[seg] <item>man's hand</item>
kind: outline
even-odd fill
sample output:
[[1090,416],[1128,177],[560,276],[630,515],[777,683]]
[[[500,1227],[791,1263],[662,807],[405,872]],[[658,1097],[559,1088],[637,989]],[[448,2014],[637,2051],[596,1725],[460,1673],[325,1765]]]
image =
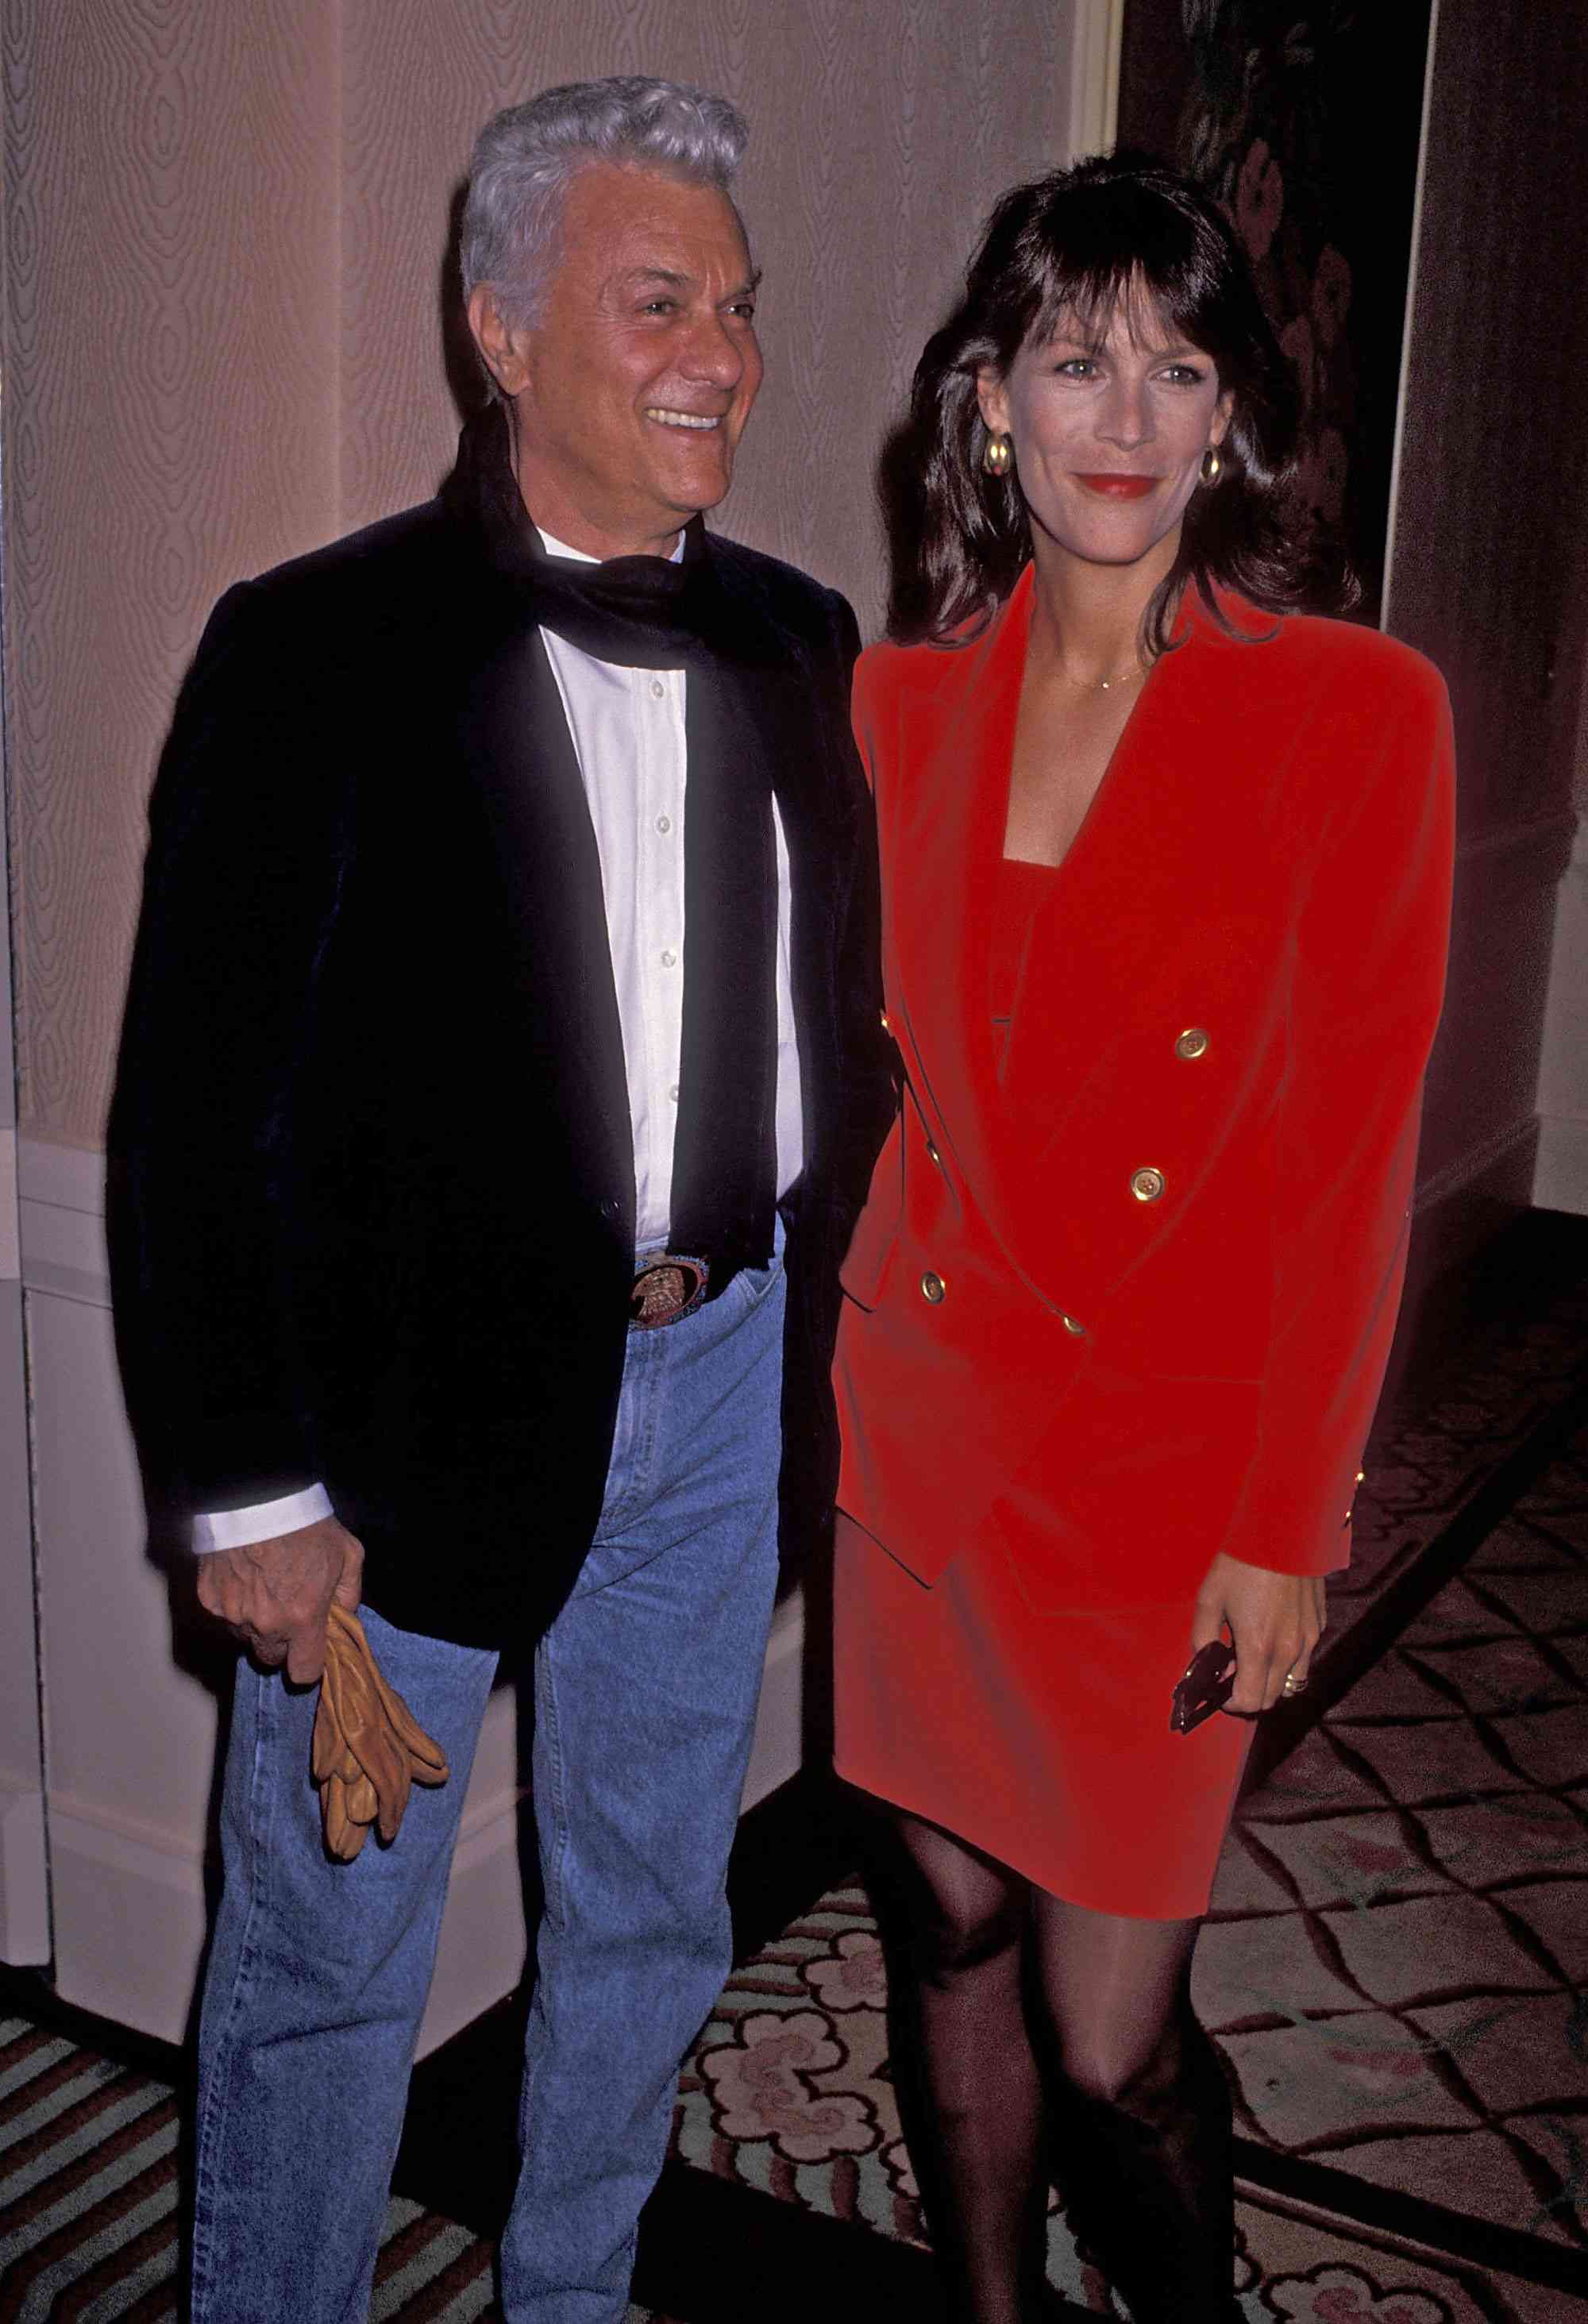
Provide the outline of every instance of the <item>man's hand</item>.
[[326,1625],[332,1600],[355,1614],[360,1600],[364,1554],[361,1545],[333,1517],[325,1517],[286,1535],[199,1556],[197,1586],[200,1605],[228,1628],[269,1668],[285,1665],[288,1676],[294,1683],[309,1685],[322,1677]]
[[1288,1574],[1251,1565],[1223,1553],[1214,1557],[1198,1593],[1192,1637],[1192,1652],[1220,1636],[1226,1625],[1233,1641],[1237,1665],[1235,1686],[1223,1710],[1229,1714],[1255,1716],[1279,1700],[1287,1674],[1304,1683],[1313,1653],[1325,1627],[1325,1585],[1322,1576]]

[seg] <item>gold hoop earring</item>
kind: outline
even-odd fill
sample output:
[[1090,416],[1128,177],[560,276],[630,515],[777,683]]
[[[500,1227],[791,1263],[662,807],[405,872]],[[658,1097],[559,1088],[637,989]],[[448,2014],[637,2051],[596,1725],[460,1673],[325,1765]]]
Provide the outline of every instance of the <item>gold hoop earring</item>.
[[983,466],[986,474],[994,477],[1002,477],[1009,474],[1013,459],[1012,439],[1007,432],[990,435],[983,455]]
[[1210,444],[1204,453],[1200,469],[1200,481],[1209,486],[1216,484],[1223,471],[1223,464],[1217,449]]

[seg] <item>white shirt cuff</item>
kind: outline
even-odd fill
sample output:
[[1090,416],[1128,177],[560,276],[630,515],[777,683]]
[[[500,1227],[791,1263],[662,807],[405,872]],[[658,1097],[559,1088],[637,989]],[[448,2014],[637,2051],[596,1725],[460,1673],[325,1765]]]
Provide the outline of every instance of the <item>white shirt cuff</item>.
[[265,1540],[305,1527],[335,1513],[324,1485],[317,1484],[268,1502],[218,1512],[197,1515],[192,1519],[191,1546],[196,1554],[206,1554]]

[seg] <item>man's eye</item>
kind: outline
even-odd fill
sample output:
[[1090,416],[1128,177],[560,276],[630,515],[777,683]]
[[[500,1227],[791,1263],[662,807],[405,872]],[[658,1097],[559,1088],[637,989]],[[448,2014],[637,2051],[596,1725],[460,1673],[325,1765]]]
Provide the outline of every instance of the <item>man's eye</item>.
[[754,302],[750,300],[733,302],[729,311],[747,321],[753,321],[756,310]]
[[669,313],[675,310],[676,302],[669,298],[658,298],[645,302],[642,311],[649,313]]

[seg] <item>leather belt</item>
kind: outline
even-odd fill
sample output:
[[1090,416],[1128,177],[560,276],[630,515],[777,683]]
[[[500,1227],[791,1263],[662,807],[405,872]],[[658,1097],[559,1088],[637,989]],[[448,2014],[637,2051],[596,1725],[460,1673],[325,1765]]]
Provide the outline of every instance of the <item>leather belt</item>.
[[703,1258],[669,1252],[646,1253],[638,1263],[631,1292],[630,1329],[649,1330],[661,1328],[688,1315],[726,1286],[727,1273],[713,1283],[711,1262]]

